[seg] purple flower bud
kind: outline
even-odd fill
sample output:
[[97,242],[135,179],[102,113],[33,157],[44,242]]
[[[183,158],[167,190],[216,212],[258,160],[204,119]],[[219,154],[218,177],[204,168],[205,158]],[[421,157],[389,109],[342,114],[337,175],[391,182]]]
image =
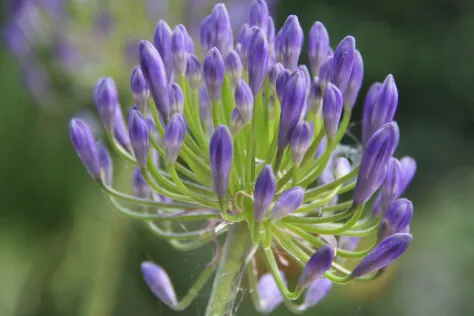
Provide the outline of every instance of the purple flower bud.
[[351,74],[345,90],[343,96],[344,102],[344,106],[352,109],[354,106],[362,84],[364,73],[364,68],[362,56],[358,50],[355,51],[353,66]]
[[298,186],[290,189],[284,192],[277,201],[275,205],[270,214],[270,220],[277,221],[286,216],[296,211],[301,204],[303,200],[304,196],[304,192],[303,188]]
[[163,62],[157,50],[153,46],[152,44],[146,41],[141,41],[139,50],[140,66],[149,86],[152,97],[159,112],[165,121],[167,121],[169,117],[169,100],[167,90],[168,92],[168,83]]
[[114,136],[115,138],[118,142],[124,149],[129,150],[131,149],[131,144],[128,131],[123,117],[122,111],[119,104],[116,104],[116,107],[114,123]]
[[309,99],[310,105],[313,112],[318,114],[321,113],[322,107],[322,88],[319,77],[316,76],[311,84],[310,88]]
[[355,189],[354,190],[354,205],[357,206],[367,201],[375,192],[380,186],[384,180],[386,175],[388,163],[394,152],[398,144],[399,138],[399,132],[398,125],[394,122],[383,125],[370,139],[364,153],[362,159]]
[[399,195],[400,189],[402,185],[403,181],[402,177],[403,177],[402,167],[400,163],[397,159],[392,157],[389,162],[387,170],[387,174],[382,184],[380,189],[381,193],[381,204],[382,210],[386,210],[392,201],[396,199]]
[[303,159],[305,154],[309,147],[311,142],[313,132],[310,124],[306,121],[302,121],[297,124],[292,133],[291,137],[291,141],[290,145],[292,154],[292,158],[295,165],[298,166],[300,165]]
[[262,87],[265,76],[267,72],[267,66],[269,54],[268,49],[268,45],[265,33],[262,29],[253,27],[249,30],[253,31],[252,37],[250,38],[247,52],[248,58],[248,65],[249,85],[251,88],[254,95],[258,94]]
[[328,58],[322,65],[319,72],[319,81],[322,87],[326,87],[329,81],[330,81],[332,64],[333,60],[333,58],[332,56]]
[[213,127],[211,108],[209,97],[207,90],[204,86],[202,86],[199,92],[199,102],[200,118],[202,123],[205,130],[208,134],[212,133]]
[[252,117],[252,113],[254,100],[253,96],[252,91],[245,81],[241,79],[237,81],[235,89],[234,95],[236,106],[239,112],[242,119],[246,122],[251,121]]
[[302,48],[304,36],[303,31],[296,15],[290,15],[285,22],[281,32],[279,40],[281,41],[280,47],[276,47],[277,51],[279,49],[283,60],[283,64],[286,69],[295,70],[297,67],[299,58]]
[[[261,312],[266,314],[271,312],[279,306],[283,301],[283,297],[280,292],[273,276],[271,273],[267,273],[262,275],[258,282],[257,286],[257,290],[260,301]],[[282,271],[281,273],[284,280],[284,275]]]
[[325,278],[319,278],[314,281],[311,284],[308,288],[304,300],[304,305],[308,307],[313,307],[319,303],[323,299],[327,296],[332,287],[332,282]]
[[372,115],[374,111],[375,104],[377,100],[379,94],[382,87],[382,83],[378,82],[374,82],[371,86],[368,91],[364,103],[363,113],[362,126],[362,143],[364,147],[366,146],[368,141],[372,135],[374,131],[372,131]]
[[186,44],[187,39],[181,28],[178,26],[176,26],[172,33],[171,40],[171,52],[174,64],[174,68],[177,73],[181,76],[185,74],[187,61],[187,54],[188,56],[187,47],[187,42]]
[[286,91],[287,89],[288,82],[291,76],[291,72],[287,69],[283,69],[285,70],[281,71],[276,80],[275,89],[276,87],[276,93],[281,105],[283,103],[283,99]]
[[169,277],[165,270],[159,266],[151,262],[144,262],[141,264],[141,268],[144,279],[147,284],[149,288],[154,294],[158,298],[164,303],[172,308],[178,304],[175,292],[173,286]]
[[408,200],[403,198],[394,201],[390,204],[380,224],[377,236],[378,240],[382,240],[386,238],[391,235],[398,233],[404,233],[407,228],[410,224],[413,214],[413,204]]
[[70,139],[75,149],[77,154],[91,176],[96,180],[100,180],[101,176],[101,168],[100,163],[99,156],[94,139],[92,132],[88,125],[81,120],[77,119],[71,119],[69,127]]
[[274,63],[272,67],[269,72],[269,79],[273,89],[276,91],[276,83],[280,73],[284,71],[284,68],[282,64],[280,63]]
[[238,109],[236,108],[234,108],[231,114],[231,117],[229,127],[232,134],[233,135],[237,134],[243,128],[244,128],[247,122],[245,122],[242,118]]
[[154,45],[160,56],[161,57],[166,69],[166,73],[170,76],[172,72],[173,68],[173,60],[171,54],[171,40],[172,32],[167,22],[163,20],[159,20],[156,26],[154,37]]
[[261,222],[265,217],[269,207],[272,202],[275,195],[276,189],[276,180],[271,165],[265,165],[258,177],[256,181],[254,193],[254,214],[256,222]]
[[180,24],[176,26],[179,28],[184,35],[185,39],[185,48],[186,52],[190,54],[194,54],[194,43],[186,28],[183,24]]
[[178,113],[183,114],[184,108],[184,98],[183,93],[179,85],[175,83],[172,83],[169,90],[170,110],[170,114]]
[[210,162],[214,183],[215,192],[220,201],[222,202],[226,194],[233,155],[233,148],[232,139],[229,129],[224,125],[219,125],[215,130],[210,141]]
[[214,45],[215,40],[214,23],[213,17],[209,14],[203,21],[201,25],[200,32],[200,41],[203,51],[209,51]]
[[297,288],[303,289],[307,287],[311,284],[317,279],[321,277],[331,266],[333,261],[334,255],[334,249],[330,245],[326,244],[315,252],[306,264],[300,276],[298,283]]
[[345,236],[341,236],[339,237],[338,246],[340,248],[348,251],[352,251],[356,250],[360,241],[360,237],[353,237]]
[[339,123],[342,113],[343,103],[343,99],[340,91],[336,86],[331,83],[330,82],[324,95],[322,112],[327,135],[329,139],[333,139],[336,135],[338,130]]
[[399,233],[390,236],[385,239],[370,252],[356,267],[351,273],[351,277],[356,278],[386,267],[392,263],[405,252],[413,238],[412,235],[405,233]]
[[346,36],[336,48],[334,54],[330,72],[331,82],[337,86],[342,93],[344,93],[347,84],[351,75],[352,70],[355,56],[355,39],[351,36]]
[[95,89],[94,87],[96,106],[97,110],[101,118],[105,128],[109,130],[113,130],[113,125],[115,116],[116,104],[118,104],[118,94],[117,89],[115,83],[112,78],[108,77],[106,78],[101,78],[96,84]]
[[250,6],[249,17],[249,21],[251,26],[257,26],[261,28],[266,32],[268,24],[269,14],[269,12],[267,4],[264,0],[253,0]]
[[275,37],[275,28],[273,18],[270,16],[269,15],[266,30],[267,40],[269,48],[270,51],[274,51]]
[[402,186],[401,184],[399,195],[403,194],[409,185],[412,181],[415,175],[417,167],[416,162],[412,157],[403,157],[400,161],[402,168],[403,175],[402,178]]
[[142,114],[137,110],[132,109],[129,114],[128,123],[129,128],[129,132],[132,148],[133,148],[138,165],[142,168],[146,168],[148,160],[148,153],[150,148],[149,133],[148,126]]
[[133,174],[132,179],[133,188],[136,196],[143,199],[150,198],[152,192],[150,187],[143,177],[141,171],[140,167],[136,167]]
[[217,3],[214,7],[212,11],[212,16],[214,23],[215,36],[214,40],[215,40],[214,46],[224,55],[222,56],[227,56],[228,53],[233,46],[233,41],[232,30],[230,20],[225,4],[221,3]]
[[350,173],[351,169],[351,165],[347,159],[343,157],[340,157],[335,160],[334,165],[334,170],[333,175],[334,173],[334,179],[339,179],[345,176]]
[[[245,23],[241,26],[240,31],[238,37],[238,47],[240,47],[240,51],[239,54],[241,58],[242,64],[245,69],[248,69],[247,54],[248,42],[249,38],[247,35],[247,31],[248,31],[250,27],[249,25]],[[238,50],[237,47],[236,45],[236,50]]]
[[[398,91],[394,79],[392,75],[388,75],[385,80],[380,90],[373,106],[364,107],[364,113],[363,128],[367,130],[363,132],[363,136],[369,137],[384,124],[392,121],[396,111],[398,103]],[[366,115],[365,111],[370,111]]]
[[[280,127],[278,137],[278,148],[280,151],[285,149],[289,143],[293,130],[299,122],[305,104],[306,96],[306,92],[305,79],[301,72],[296,71],[289,78],[281,107],[280,122]],[[279,79],[277,82],[277,89],[279,89],[278,84]]]
[[242,63],[239,55],[235,50],[231,50],[225,61],[226,71],[230,78],[232,83],[235,84],[237,80],[241,79],[242,73]]
[[186,76],[190,85],[192,89],[198,89],[201,82],[202,74],[201,65],[198,58],[193,54],[189,54],[187,60],[186,72]]
[[306,65],[299,65],[298,68],[298,70],[300,70],[304,76],[305,77],[306,87],[309,94],[309,90],[311,83],[311,77],[308,69]]
[[174,113],[166,127],[165,133],[164,142],[168,164],[172,164],[176,163],[178,157],[183,143],[186,130],[185,122],[180,113]]
[[223,83],[224,77],[224,62],[221,54],[218,49],[214,47],[207,53],[204,59],[203,70],[203,75],[209,95],[209,97],[212,101],[216,101],[220,99],[221,93],[221,88]]
[[149,95],[150,93],[146,80],[141,70],[140,66],[136,66],[133,71],[130,78],[130,87],[134,101],[140,111],[145,115],[147,111]]
[[105,179],[105,183],[110,186],[112,182],[112,173],[113,169],[112,160],[110,155],[107,149],[101,141],[97,141],[96,146],[99,158],[100,166]]
[[308,38],[308,44],[309,58],[311,69],[313,76],[317,76],[323,63],[325,62],[328,57],[329,45],[329,36],[327,31],[325,27],[321,22],[317,21],[313,25],[310,30]]

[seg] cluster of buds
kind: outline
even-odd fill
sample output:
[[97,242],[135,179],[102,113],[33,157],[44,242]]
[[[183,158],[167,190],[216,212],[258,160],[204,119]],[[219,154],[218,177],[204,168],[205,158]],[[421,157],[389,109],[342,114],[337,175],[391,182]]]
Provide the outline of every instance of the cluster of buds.
[[[111,78],[100,78],[94,90],[95,101],[110,143],[120,156],[137,167],[133,176],[134,196],[112,189],[112,165],[110,157],[102,143],[97,144],[88,126],[78,118],[70,122],[70,137],[79,157],[118,211],[146,223],[152,232],[180,250],[191,250],[211,242],[218,242],[218,237],[240,224],[245,226],[256,254],[262,252],[268,271],[258,271],[254,255],[247,271],[254,303],[259,311],[268,313],[283,302],[291,310],[297,312],[312,307],[325,297],[334,283],[343,284],[353,280],[374,280],[405,251],[411,242],[410,223],[413,213],[413,203],[401,197],[415,174],[416,164],[410,156],[399,159],[393,157],[399,141],[399,127],[393,120],[398,102],[398,91],[392,74],[372,85],[365,98],[361,142],[352,146],[342,143],[363,80],[363,61],[352,36],[346,36],[334,50],[330,47],[328,33],[322,22],[315,22],[308,35],[310,67],[298,65],[304,34],[296,16],[290,15],[277,33],[264,0],[254,0],[250,6],[248,21],[234,40],[228,13],[224,4],[217,4],[201,26],[200,46],[205,53],[202,63],[195,54],[195,44],[182,24],[172,31],[164,21],[158,21],[153,43],[142,41],[139,46],[139,65],[131,72],[130,87],[135,103],[128,111],[126,125],[119,104],[116,86]],[[181,310],[189,304],[212,274],[222,255],[216,246],[216,255],[184,298],[178,301],[167,272],[153,262],[143,262],[142,269],[144,279],[157,297],[171,308]],[[301,267],[300,277],[293,290],[288,289],[283,268],[290,261]],[[376,235],[376,242],[362,250],[359,244],[361,238]],[[200,220],[205,228],[195,230],[186,224]],[[347,258],[360,261],[352,270],[346,264]],[[294,302],[303,295],[302,303]],[[127,208],[124,203],[136,205]]]
[[[65,84],[64,79],[72,86],[73,93],[80,96],[83,91],[89,91],[97,77],[103,74],[112,72],[119,86],[126,85],[128,74],[120,71],[125,66],[133,66],[136,61],[136,47],[139,39],[147,36],[151,27],[156,23],[157,19],[166,17],[172,22],[187,20],[191,36],[195,37],[199,35],[200,20],[215,2],[211,0],[184,0],[180,1],[160,0],[142,0],[136,1],[120,0],[108,1],[54,0],[6,0],[7,22],[2,34],[7,46],[18,60],[21,67],[23,80],[33,97],[42,105],[51,107],[55,103],[59,103],[63,109],[65,96],[70,97],[71,92],[64,89],[55,89],[57,74],[63,80],[59,85],[64,88]],[[226,1],[235,14],[238,24],[246,16],[243,12],[247,5],[242,1]],[[133,23],[129,23],[131,17],[137,17]]]

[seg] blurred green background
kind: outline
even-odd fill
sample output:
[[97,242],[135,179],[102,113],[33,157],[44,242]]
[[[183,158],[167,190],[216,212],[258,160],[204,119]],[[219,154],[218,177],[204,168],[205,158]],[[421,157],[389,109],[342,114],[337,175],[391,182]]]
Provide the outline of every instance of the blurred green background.
[[[388,72],[394,74],[400,93],[399,107],[396,118],[401,128],[401,140],[397,155],[411,155],[418,161],[418,173],[406,196],[414,201],[415,215],[412,226],[414,241],[409,250],[383,278],[374,283],[336,286],[328,298],[306,314],[334,315],[474,315],[474,238],[474,193],[474,105],[472,101],[474,78],[474,2],[467,0],[402,0],[398,1],[344,0],[290,0],[277,3],[277,25],[281,26],[287,14],[296,13],[306,33],[315,20],[323,21],[329,31],[333,48],[346,34],[354,35],[365,62],[364,95],[372,81],[381,81]],[[0,49],[0,224],[0,316],[21,315],[203,315],[209,292],[207,287],[185,312],[175,313],[156,300],[142,281],[139,268],[141,260],[154,259],[167,269],[179,295],[183,294],[204,266],[212,248],[192,253],[180,253],[149,234],[141,225],[115,214],[86,172],[73,150],[68,138],[68,120],[78,108],[92,108],[90,94],[81,99],[72,95],[61,100],[66,111],[51,111],[37,105],[22,84],[18,63],[2,42]],[[248,295],[241,293],[237,315],[255,314]],[[362,103],[360,99],[356,107],[354,133],[359,134]],[[131,172],[131,166],[117,167],[117,177],[125,179]],[[288,315],[283,305],[273,315]],[[154,28],[154,22],[149,28],[150,38]],[[10,17],[5,13],[1,25]],[[123,187],[129,189],[126,179]]]

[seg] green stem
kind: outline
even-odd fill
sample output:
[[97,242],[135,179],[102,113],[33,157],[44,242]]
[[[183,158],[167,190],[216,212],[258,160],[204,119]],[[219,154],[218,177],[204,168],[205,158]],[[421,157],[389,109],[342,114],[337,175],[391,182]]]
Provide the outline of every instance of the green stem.
[[246,223],[240,223],[233,226],[228,232],[217,274],[214,282],[210,298],[205,315],[208,316],[222,316],[233,315],[234,304],[240,287],[241,280],[247,264],[253,253],[252,245],[248,228]]

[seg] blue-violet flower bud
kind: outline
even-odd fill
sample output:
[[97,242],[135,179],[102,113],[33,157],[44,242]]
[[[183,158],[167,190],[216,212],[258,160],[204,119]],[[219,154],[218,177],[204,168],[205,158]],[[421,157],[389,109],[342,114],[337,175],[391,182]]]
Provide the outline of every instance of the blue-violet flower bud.
[[224,77],[224,62],[221,54],[218,49],[214,47],[207,53],[204,59],[203,70],[203,75],[209,95],[210,101],[216,101],[220,99],[221,93],[221,88],[223,83]]
[[272,202],[275,195],[276,189],[276,180],[271,165],[266,165],[262,170],[259,175],[256,181],[254,193],[254,214],[256,222],[261,222],[265,217],[269,207]]
[[171,281],[168,275],[164,269],[157,265],[151,262],[143,262],[141,265],[141,270],[145,281],[150,289],[154,294],[158,298],[164,303],[172,308],[178,304],[175,292]]
[[71,119],[69,127],[70,139],[75,149],[77,154],[91,176],[96,180],[101,180],[101,168],[100,163],[99,156],[92,132],[88,125],[79,119]]
[[215,130],[210,141],[210,164],[213,177],[215,191],[217,196],[222,203],[224,197],[227,191],[228,184],[233,155],[233,148],[232,139],[229,129],[224,125],[219,125]]
[[301,187],[296,187],[289,189],[282,194],[275,204],[275,205],[270,214],[270,220],[277,221],[282,218],[296,211],[303,201],[304,195],[304,189]]
[[332,139],[336,136],[338,129],[339,123],[342,113],[343,103],[343,99],[340,91],[336,86],[331,83],[329,83],[323,98],[323,106],[322,110],[324,122],[328,139]]
[[149,133],[148,126],[142,114],[137,110],[132,109],[129,114],[128,120],[129,134],[131,142],[132,147],[138,164],[141,168],[146,168],[148,160],[148,153],[150,148]]
[[321,277],[331,266],[334,258],[334,250],[332,246],[325,244],[314,253],[306,264],[300,276],[297,287],[299,289],[304,289],[307,287],[317,279]]
[[398,233],[404,233],[406,229],[410,224],[413,214],[413,206],[412,202],[407,199],[402,198],[394,201],[390,204],[380,224],[377,235],[378,240],[383,240],[389,236]]

